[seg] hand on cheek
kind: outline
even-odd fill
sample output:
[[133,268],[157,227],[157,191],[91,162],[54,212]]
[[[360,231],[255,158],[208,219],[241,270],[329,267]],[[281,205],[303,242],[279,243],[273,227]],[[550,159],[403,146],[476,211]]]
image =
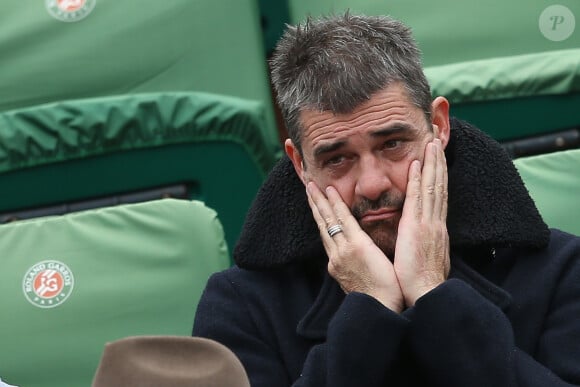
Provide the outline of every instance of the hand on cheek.
[[449,254],[449,239],[446,226],[447,206],[447,167],[445,157],[440,140],[435,139],[426,146],[423,168],[416,159],[410,166],[405,203],[401,220],[399,224],[395,253],[394,268],[407,306],[413,306],[417,299],[446,280],[450,269]]
[[[314,182],[307,182],[307,189],[308,200],[315,220],[318,225],[321,238],[329,259],[328,268],[329,273],[340,285],[345,292],[358,292],[370,295],[387,307],[396,312],[402,311],[404,306],[402,294],[391,262],[360,227],[337,191],[332,187],[327,187],[324,194]],[[332,236],[329,235],[328,228],[339,224],[343,230]]]

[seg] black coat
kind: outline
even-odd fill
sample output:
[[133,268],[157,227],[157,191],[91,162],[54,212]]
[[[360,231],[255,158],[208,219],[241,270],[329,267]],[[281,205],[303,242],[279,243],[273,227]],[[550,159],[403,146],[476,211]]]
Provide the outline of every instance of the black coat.
[[235,252],[237,266],[211,277],[197,310],[193,334],[222,342],[236,353],[244,365],[254,387],[301,386],[442,386],[450,387],[545,386],[580,385],[580,238],[555,230],[550,231],[541,219],[510,160],[497,144],[477,130],[453,119],[450,143],[446,149],[449,171],[449,227],[452,269],[448,280],[419,299],[414,306],[397,315],[369,296],[358,293],[345,294],[326,271],[327,260],[301,184],[287,157],[277,165],[258,194]]

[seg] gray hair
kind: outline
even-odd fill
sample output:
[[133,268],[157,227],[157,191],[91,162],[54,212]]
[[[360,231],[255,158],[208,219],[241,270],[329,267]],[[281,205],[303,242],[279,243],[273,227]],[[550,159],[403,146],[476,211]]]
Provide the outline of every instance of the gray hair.
[[408,92],[411,102],[422,110],[429,122],[432,98],[429,85],[421,67],[421,54],[409,28],[400,22],[385,16],[374,16],[352,15],[348,12],[344,15],[325,17],[315,20],[308,18],[303,25],[289,26],[278,43],[270,63],[272,79],[278,102],[287,126],[289,136],[301,154],[301,141],[302,137],[299,119],[300,111],[306,109],[329,111],[339,114],[351,112],[375,93],[393,83],[400,81]]

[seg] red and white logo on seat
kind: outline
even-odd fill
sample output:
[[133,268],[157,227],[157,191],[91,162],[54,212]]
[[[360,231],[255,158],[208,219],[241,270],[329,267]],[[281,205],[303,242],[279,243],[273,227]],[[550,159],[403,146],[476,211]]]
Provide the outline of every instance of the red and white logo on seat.
[[75,22],[83,19],[91,13],[96,4],[96,0],[45,0],[46,7],[50,15],[61,21],[68,22]]
[[51,260],[47,260],[38,263],[29,268],[25,274],[23,280],[23,291],[28,301],[35,306],[42,308],[52,308],[62,304],[70,295],[74,286],[74,278],[72,272],[69,267],[60,261]]

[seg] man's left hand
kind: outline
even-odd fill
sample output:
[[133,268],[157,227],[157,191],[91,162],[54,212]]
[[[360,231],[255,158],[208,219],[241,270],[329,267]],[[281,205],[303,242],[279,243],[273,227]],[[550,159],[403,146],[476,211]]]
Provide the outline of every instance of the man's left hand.
[[446,226],[447,208],[447,167],[444,153],[439,139],[435,139],[426,146],[423,169],[417,160],[412,162],[410,168],[404,207],[399,225],[395,253],[394,267],[407,307],[414,305],[416,300],[446,280],[450,269],[449,246],[449,239]]

